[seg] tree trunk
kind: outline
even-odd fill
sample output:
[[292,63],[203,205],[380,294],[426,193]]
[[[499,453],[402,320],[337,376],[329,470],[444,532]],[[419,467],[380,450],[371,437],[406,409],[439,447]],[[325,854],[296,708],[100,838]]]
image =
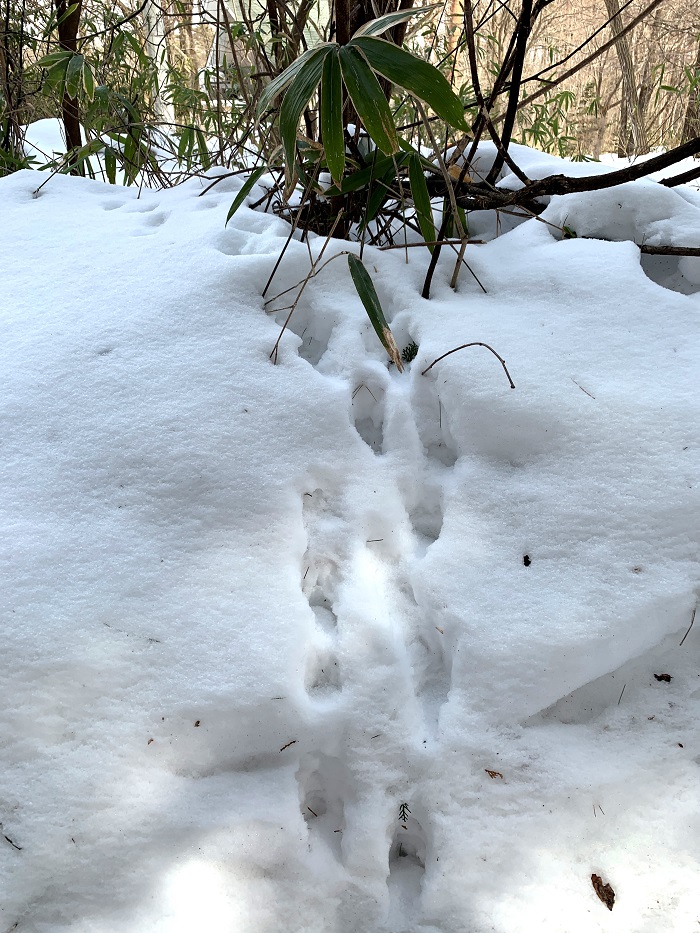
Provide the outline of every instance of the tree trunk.
[[[621,35],[623,27],[618,0],[605,0],[605,5],[611,22],[610,26],[614,36],[618,37],[615,46],[619,60],[622,77],[623,96],[626,107],[626,112],[630,127],[635,154],[643,154],[649,151],[643,117],[638,96],[629,41],[627,35]],[[626,140],[621,137],[621,146],[626,146]]]
[[[691,90],[688,101],[681,138],[681,144],[687,142],[696,137],[700,136],[700,83]],[[694,69],[696,77],[700,77],[700,40],[699,38]]]
[[152,103],[155,115],[159,123],[172,126],[175,122],[174,108],[162,98],[161,90],[168,82],[168,53],[162,12],[157,4],[150,0],[145,7],[143,14],[143,22],[145,34],[145,44],[146,52],[156,65],[158,85]]
[[[78,0],[73,11],[68,16],[64,16],[69,6],[67,0],[54,0],[58,23],[59,47],[63,50],[77,53],[77,38],[81,14],[82,0]],[[80,149],[82,145],[79,110],[77,98],[71,98],[64,89],[62,104],[62,116],[68,151]],[[71,174],[84,175],[84,170],[82,166],[74,166],[71,170]],[[72,156],[71,161],[76,161]]]

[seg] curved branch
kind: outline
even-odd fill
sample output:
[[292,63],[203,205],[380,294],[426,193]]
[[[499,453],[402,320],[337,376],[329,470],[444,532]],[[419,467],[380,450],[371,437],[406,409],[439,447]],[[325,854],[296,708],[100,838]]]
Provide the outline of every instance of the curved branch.
[[515,385],[509,373],[504,359],[490,346],[482,342],[475,341],[455,348],[443,354],[432,362],[426,369],[420,373],[425,376],[430,369],[439,362],[448,356],[463,349],[475,346],[481,346],[489,350],[500,362],[508,379],[511,389],[515,389]]

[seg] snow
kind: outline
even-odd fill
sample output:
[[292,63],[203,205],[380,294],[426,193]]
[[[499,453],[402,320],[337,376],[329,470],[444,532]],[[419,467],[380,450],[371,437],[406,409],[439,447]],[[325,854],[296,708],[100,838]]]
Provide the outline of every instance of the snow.
[[[428,254],[365,250],[364,258],[400,347],[416,341],[419,354],[402,375],[387,365],[340,254],[309,283],[281,342],[277,366],[269,358],[294,292],[266,304],[261,295],[289,230],[285,222],[244,207],[223,227],[241,177],[141,192],[58,175],[32,196],[44,176],[27,170],[0,180],[2,315],[2,671],[0,815],[0,930],[39,933],[268,933],[368,933],[564,933],[688,931],[700,920],[698,885],[700,623],[688,631],[700,591],[698,564],[698,277],[675,257],[661,284],[645,273],[635,241],[697,245],[700,207],[684,194],[643,181],[604,193],[553,198],[541,222],[533,219],[466,253],[487,294],[465,270],[452,292],[450,256],[440,261],[430,302],[419,298]],[[267,298],[302,282],[325,241],[291,242]],[[420,375],[439,354],[472,340],[487,343],[503,356],[517,388],[511,389],[499,361],[483,346],[461,350]],[[592,891],[594,871],[617,892],[611,913]],[[349,248],[333,241],[324,259]],[[561,239],[563,222],[579,237]]]

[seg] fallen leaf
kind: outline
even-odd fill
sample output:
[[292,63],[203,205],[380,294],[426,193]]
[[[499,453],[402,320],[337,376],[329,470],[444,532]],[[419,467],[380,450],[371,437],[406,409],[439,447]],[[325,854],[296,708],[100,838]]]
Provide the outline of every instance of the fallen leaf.
[[670,683],[673,677],[667,673],[663,673],[661,674],[654,674],[655,679],[660,682]]
[[491,779],[499,778],[503,780],[504,778],[503,774],[497,771],[486,769],[484,769]]
[[591,876],[591,881],[594,889],[599,899],[612,911],[615,899],[615,893],[610,884],[604,883],[601,877],[594,873]]
[[[448,173],[453,180],[459,181],[462,170],[462,166],[451,164],[448,169]],[[472,179],[469,174],[465,174],[461,181],[468,183],[472,183]]]

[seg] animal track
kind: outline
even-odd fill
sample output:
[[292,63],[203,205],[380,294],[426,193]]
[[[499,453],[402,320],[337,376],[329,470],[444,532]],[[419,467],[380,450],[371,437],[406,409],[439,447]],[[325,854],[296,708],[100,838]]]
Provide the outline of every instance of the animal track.
[[342,835],[345,827],[344,800],[349,788],[349,778],[345,766],[336,758],[319,753],[305,758],[300,763],[297,775],[301,811],[309,830],[309,842],[311,847],[319,845],[326,847],[338,861],[342,861]]
[[416,535],[423,554],[431,544],[435,543],[439,537],[442,530],[444,517],[443,506],[443,488],[434,474],[423,482],[420,493],[420,497],[413,508],[409,510],[409,519]]
[[[416,686],[416,695],[422,704],[426,725],[436,734],[438,725],[440,710],[448,698],[451,687],[451,673],[445,659],[444,646],[436,643],[436,639],[432,639],[427,635],[421,635],[411,647],[410,654],[413,667]],[[433,626],[435,635],[439,638],[443,637]]]
[[157,202],[148,202],[139,198],[138,200],[131,202],[131,206],[127,211],[135,213],[149,213],[155,211],[159,206]]
[[[325,595],[324,587],[317,582],[308,594],[308,602],[315,615],[317,623],[321,629],[327,632],[332,632],[337,629],[338,621],[337,617],[333,609],[331,599]],[[327,571],[327,575],[332,575],[335,570],[331,569]]]
[[332,549],[334,543],[330,539],[340,528],[340,520],[331,510],[327,499],[322,490],[318,487],[314,492],[305,494],[303,502],[304,523],[306,528],[308,544],[303,561],[304,571],[302,581],[302,589],[306,596],[315,619],[315,633],[312,646],[306,662],[305,687],[310,696],[321,699],[342,689],[336,646],[338,622],[333,606],[337,594],[338,576],[337,562],[323,553]]
[[324,640],[319,642],[307,658],[305,684],[307,692],[311,694],[331,694],[341,689],[340,672],[337,657],[332,645],[332,636],[325,634]]
[[418,432],[428,460],[448,468],[454,466],[460,454],[449,429],[447,413],[439,395],[434,386],[424,381],[414,383],[412,399]]
[[412,927],[419,918],[421,890],[425,871],[427,844],[425,834],[421,825],[413,816],[404,814],[407,818],[401,821],[394,834],[389,853],[389,868],[388,887],[390,900],[389,921],[391,928],[398,933]]
[[352,418],[355,428],[362,439],[377,455],[382,453],[384,441],[384,401],[385,391],[375,382],[363,382],[357,386],[352,395]]
[[409,621],[413,617],[413,636],[407,640],[406,651],[411,668],[415,695],[422,707],[424,722],[432,737],[436,736],[441,708],[447,700],[451,689],[451,663],[448,649],[443,632],[435,625],[430,608],[418,604],[411,585],[408,581],[399,590],[403,600],[400,613]]
[[144,224],[151,227],[157,227],[164,224],[170,215],[169,212],[160,211],[156,213],[153,213],[148,217],[144,219]]

